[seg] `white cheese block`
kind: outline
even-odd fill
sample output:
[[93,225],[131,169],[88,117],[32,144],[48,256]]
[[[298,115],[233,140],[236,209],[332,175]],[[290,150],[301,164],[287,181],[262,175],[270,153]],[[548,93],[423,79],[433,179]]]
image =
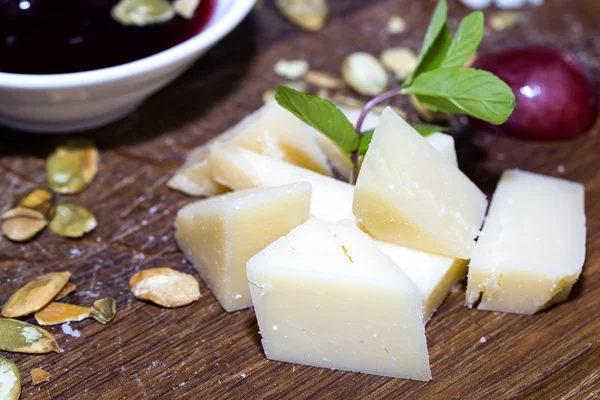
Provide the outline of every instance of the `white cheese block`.
[[424,322],[427,323],[441,304],[451,290],[453,286],[465,277],[467,270],[467,266],[468,260],[463,260],[415,250],[392,244],[376,241],[377,244],[382,252],[393,260],[402,270],[416,285],[422,298]]
[[567,298],[573,285],[580,275],[585,258],[586,222],[584,207],[584,186],[578,183],[517,170],[506,170],[502,176],[492,200],[488,216],[469,265],[467,296],[467,305],[471,307],[477,304],[479,309],[526,314],[531,314]]
[[248,280],[266,356],[273,360],[401,378],[406,378],[426,381],[431,379],[419,292],[415,285],[387,256],[383,255],[372,240],[352,223],[331,225],[312,219],[270,245],[251,259],[247,266]]
[[239,146],[267,156],[285,161],[329,176],[333,174],[326,155],[317,142],[313,129],[304,123],[272,100],[221,135],[192,151],[184,164],[168,182],[170,188],[195,196],[210,196],[226,192],[227,189],[213,181],[210,169],[210,147],[216,142],[231,142]]
[[487,206],[486,196],[466,176],[391,109],[387,108],[382,115],[363,163],[359,174],[354,197],[353,210],[360,223],[378,240],[461,259],[469,259],[481,226]]
[[251,151],[225,143],[221,143],[212,146],[211,166],[213,177],[215,181],[234,190],[246,189],[258,187],[278,186],[298,182],[310,182],[312,186],[312,198],[310,208],[311,215],[323,220],[334,222],[346,219],[355,220],[352,211],[352,199],[354,187],[349,184],[284,162],[260,155]]
[[246,276],[246,264],[249,259],[268,245],[308,219],[311,190],[310,184],[305,182],[280,187],[256,189],[231,193],[196,202],[181,209],[178,213],[175,225],[177,242],[183,252],[199,272],[203,279],[226,311],[233,311],[250,306],[251,302]]
[[428,143],[430,144],[437,150],[449,161],[455,166],[458,166],[457,154],[456,154],[454,138],[450,135],[439,132],[435,132],[425,137]]

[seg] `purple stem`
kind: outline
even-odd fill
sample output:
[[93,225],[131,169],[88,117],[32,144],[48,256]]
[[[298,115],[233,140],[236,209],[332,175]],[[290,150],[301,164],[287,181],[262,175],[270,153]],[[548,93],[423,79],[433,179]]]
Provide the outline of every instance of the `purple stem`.
[[[356,131],[359,136],[361,135],[361,128],[365,118],[372,109],[374,107],[396,96],[400,95],[400,91],[397,89],[393,89],[379,95],[367,102],[361,112],[356,125]],[[351,160],[353,165],[353,169],[351,179],[351,183],[355,184],[357,179],[358,171],[358,151],[351,152]]]
[[366,104],[362,110],[356,125],[356,131],[359,136],[361,133],[361,128],[364,121],[367,115],[372,109],[374,107],[385,101],[389,100],[389,99],[394,97],[400,95],[399,89],[393,89],[379,95],[372,99],[368,102]]

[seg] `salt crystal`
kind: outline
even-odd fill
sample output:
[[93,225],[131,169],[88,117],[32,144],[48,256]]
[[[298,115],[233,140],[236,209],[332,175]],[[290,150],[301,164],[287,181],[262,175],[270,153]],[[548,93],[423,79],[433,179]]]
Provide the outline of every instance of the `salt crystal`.
[[487,341],[485,337],[483,336],[482,336],[479,341],[481,342],[479,343],[486,343]]
[[63,324],[62,323],[61,328],[64,334],[77,338],[81,336],[81,334],[79,330],[74,329],[71,327],[69,322],[67,322]]

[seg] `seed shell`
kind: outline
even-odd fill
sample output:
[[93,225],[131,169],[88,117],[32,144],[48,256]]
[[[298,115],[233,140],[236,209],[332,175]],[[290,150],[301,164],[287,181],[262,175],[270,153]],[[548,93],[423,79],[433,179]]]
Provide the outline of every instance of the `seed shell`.
[[2,233],[10,240],[18,242],[23,242],[31,239],[44,229],[49,223],[42,213],[32,209],[22,207],[18,207],[6,211],[2,216]]
[[94,319],[98,322],[103,324],[107,324],[113,320],[116,315],[116,301],[112,298],[108,297],[96,301],[90,309],[90,317]]
[[33,354],[40,354],[52,352],[59,352],[59,346],[54,336],[42,328],[17,320],[5,318],[0,318],[0,350],[9,352]]
[[64,288],[71,276],[70,272],[53,272],[38,277],[28,283],[13,294],[3,306],[2,311],[2,317],[15,318],[28,315],[40,310],[54,299],[60,291]]
[[21,392],[21,381],[20,374],[16,365],[12,362],[0,356],[0,399],[7,400],[18,400]]
[[60,203],[56,208],[56,213],[49,225],[50,230],[54,233],[60,236],[70,238],[78,238],[91,231],[97,226],[97,222],[93,214],[83,207],[73,202],[68,202]]
[[73,322],[82,321],[90,316],[90,309],[86,307],[81,307],[76,305],[57,302],[51,302],[41,310],[35,313],[35,318],[39,325],[44,326],[62,324],[66,322]]
[[141,300],[147,300],[164,307],[172,308],[184,306],[196,301],[201,297],[199,289],[199,284],[197,279],[191,275],[187,274],[168,268],[154,268],[141,271],[132,276],[130,280],[130,288],[135,297]]

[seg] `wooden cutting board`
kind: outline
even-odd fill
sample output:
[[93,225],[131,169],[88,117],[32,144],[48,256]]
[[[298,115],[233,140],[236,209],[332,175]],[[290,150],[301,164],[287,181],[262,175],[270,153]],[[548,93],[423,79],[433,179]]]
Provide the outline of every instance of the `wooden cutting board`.
[[[168,310],[137,301],[129,292],[128,279],[134,272],[144,268],[167,266],[193,273],[193,269],[178,250],[173,237],[173,220],[178,209],[193,200],[166,187],[166,182],[191,149],[218,134],[261,105],[261,94],[281,81],[272,72],[273,63],[282,58],[307,58],[313,67],[337,73],[342,59],[351,51],[364,50],[377,54],[384,48],[402,45],[418,50],[435,0],[362,1],[332,0],[332,19],[320,34],[300,32],[281,18],[269,0],[183,77],[145,103],[136,113],[117,123],[82,135],[94,139],[101,149],[101,164],[98,179],[76,199],[95,213],[99,222],[97,230],[80,240],[60,239],[47,231],[30,243],[16,244],[0,238],[0,302],[33,277],[49,271],[70,270],[79,289],[68,301],[88,306],[100,296],[114,296],[118,302],[118,317],[108,327],[90,321],[71,324],[82,333],[77,339],[63,334],[60,327],[50,327],[65,352],[39,356],[2,354],[17,363],[23,376],[23,399],[280,399],[303,398],[323,399],[378,398],[439,399],[600,399],[600,126],[572,141],[552,143],[529,142],[461,129],[454,131],[461,168],[490,196],[503,169],[515,167],[585,183],[588,225],[587,262],[569,300],[535,316],[522,316],[465,309],[464,290],[452,293],[426,328],[433,378],[427,383],[321,369],[265,360],[252,309],[226,314],[202,283],[203,299],[187,308]],[[502,33],[488,31],[482,47],[490,49],[530,42],[550,43],[572,51],[600,77],[600,4],[595,0],[547,0],[546,7],[523,11],[524,21],[519,27]],[[27,135],[0,128],[0,210],[6,210],[22,193],[44,184],[45,157],[63,137]],[[385,32],[386,21],[393,13],[405,17],[409,28],[405,34],[390,36]],[[29,381],[29,370],[38,366],[53,374],[51,381],[34,388]],[[451,0],[451,27],[469,11]]]

